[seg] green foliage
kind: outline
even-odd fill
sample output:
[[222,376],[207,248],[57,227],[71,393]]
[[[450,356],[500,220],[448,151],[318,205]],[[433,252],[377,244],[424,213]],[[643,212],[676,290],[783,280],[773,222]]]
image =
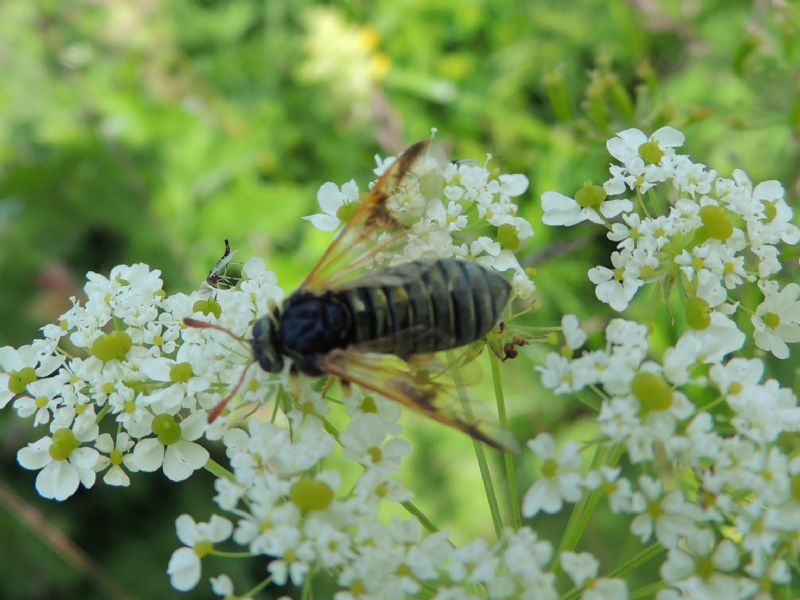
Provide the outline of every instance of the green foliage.
[[[608,166],[597,141],[633,125],[649,132],[667,123],[683,130],[693,145],[689,150],[731,170],[744,163],[754,179],[781,179],[794,198],[799,188],[800,81],[799,8],[736,0],[642,3],[614,0],[565,3],[523,0],[352,1],[326,8],[306,0],[174,0],[167,2],[8,0],[0,4],[0,282],[0,344],[22,345],[69,307],[67,297],[79,294],[86,271],[106,271],[116,263],[146,262],[161,269],[171,291],[195,289],[219,256],[226,235],[242,257],[261,254],[288,290],[297,284],[331,238],[313,230],[298,218],[316,211],[315,192],[324,181],[342,183],[355,176],[362,190],[370,179],[374,153],[391,154],[435,128],[455,145],[453,156],[482,160],[488,150],[507,172],[524,172],[533,182],[520,214],[537,223],[540,193],[547,189],[580,190],[586,181],[603,181]],[[202,516],[210,478],[199,477],[179,490],[156,477],[139,476],[128,490],[101,487],[77,502],[57,506],[32,496],[33,474],[17,472],[13,450],[25,434],[2,423],[2,480],[25,496],[25,502],[89,553],[96,565],[88,569],[68,560],[65,552],[18,520],[19,512],[0,496],[0,539],[16,556],[0,565],[0,597],[115,598],[99,581],[107,577],[130,598],[163,598],[171,596],[163,570],[175,543],[173,520],[180,509]],[[520,255],[538,271],[538,324],[553,324],[567,311],[588,319],[585,300],[593,295],[585,273],[605,251],[605,240],[542,229]],[[483,516],[487,508],[476,499],[462,501],[461,459],[449,437],[424,425],[415,450],[411,489],[438,486],[430,514],[470,524],[471,514],[446,515],[449,501]],[[581,408],[564,406],[531,386],[529,364],[523,356],[504,376],[513,426],[519,436],[581,424]],[[609,528],[607,535],[587,542],[600,557],[605,539],[620,533]],[[570,255],[569,268],[549,269],[552,257]]]

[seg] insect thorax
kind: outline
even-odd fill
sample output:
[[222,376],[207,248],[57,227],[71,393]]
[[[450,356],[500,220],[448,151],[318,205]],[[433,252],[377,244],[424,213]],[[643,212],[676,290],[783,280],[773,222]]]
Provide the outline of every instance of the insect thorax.
[[349,343],[348,334],[348,314],[336,293],[328,292],[319,296],[301,290],[292,295],[285,303],[280,319],[279,344],[284,353],[291,358],[296,369],[310,375],[319,375],[323,373],[316,365],[318,357],[336,348],[343,348]]

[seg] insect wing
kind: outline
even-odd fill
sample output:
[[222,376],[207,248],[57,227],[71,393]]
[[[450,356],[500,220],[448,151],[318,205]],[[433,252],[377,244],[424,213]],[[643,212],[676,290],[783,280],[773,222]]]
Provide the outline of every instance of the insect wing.
[[332,351],[322,358],[320,366],[327,373],[398,402],[438,422],[467,434],[474,439],[502,451],[518,452],[518,446],[510,433],[495,425],[489,420],[480,418],[481,407],[458,395],[457,385],[463,385],[462,381],[454,382],[446,371],[436,366],[434,372],[416,369],[406,361],[391,355],[365,353],[346,349]]
[[405,231],[423,215],[429,201],[438,198],[444,186],[443,172],[447,164],[444,154],[439,146],[429,139],[418,142],[407,149],[394,161],[360,202],[350,219],[300,287],[316,293],[331,289],[337,289],[363,275],[373,264],[376,256],[394,250],[405,241]]

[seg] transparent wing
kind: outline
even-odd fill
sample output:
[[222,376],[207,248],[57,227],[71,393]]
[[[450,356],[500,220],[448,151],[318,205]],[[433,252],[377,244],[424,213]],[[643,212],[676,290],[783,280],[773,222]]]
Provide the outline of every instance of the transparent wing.
[[509,432],[504,430],[483,416],[486,407],[470,402],[458,388],[463,382],[454,380],[450,366],[446,365],[440,370],[436,364],[433,369],[416,367],[396,356],[366,353],[346,349],[333,351],[322,357],[319,366],[327,373],[398,402],[440,423],[458,430],[481,442],[499,450],[517,452],[518,445]]
[[444,186],[443,172],[447,164],[443,150],[429,139],[418,142],[406,149],[384,173],[359,204],[353,215],[306,278],[301,287],[317,293],[330,289],[338,289],[361,276],[373,265],[375,257],[381,253],[391,251],[404,242],[406,230],[421,217],[430,201],[438,198]]

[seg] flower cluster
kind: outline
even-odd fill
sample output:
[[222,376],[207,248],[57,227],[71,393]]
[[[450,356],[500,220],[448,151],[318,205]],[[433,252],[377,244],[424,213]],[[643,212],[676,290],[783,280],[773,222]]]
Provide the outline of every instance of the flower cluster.
[[[561,351],[548,354],[540,370],[543,384],[558,394],[600,395],[596,421],[600,445],[623,448],[632,472],[629,479],[613,464],[582,479],[590,488],[600,474],[613,513],[631,516],[630,531],[644,543],[654,539],[668,551],[660,570],[664,585],[658,600],[686,597],[771,598],[774,592],[791,581],[790,564],[798,546],[800,461],[791,453],[800,424],[796,392],[765,376],[766,364],[761,359],[743,357],[748,342],[782,360],[789,356],[788,343],[800,341],[800,285],[779,283],[781,244],[796,244],[800,237],[781,185],[776,180],[753,185],[741,169],[729,179],[675,151],[684,143],[683,133],[665,126],[649,137],[635,129],[623,131],[607,142],[607,150],[621,164],[611,164],[611,177],[600,186],[588,183],[572,198],[550,191],[542,196],[545,224],[571,226],[584,221],[605,225],[617,249],[611,256],[612,268],[599,266],[588,271],[598,298],[618,311],[624,310],[645,283],[658,283],[665,292],[679,288],[683,317],[673,332],[675,343],[658,355],[650,346],[647,325],[618,318],[606,327],[604,347],[584,348],[588,338],[571,314],[562,319],[563,344]],[[561,495],[551,494],[551,507],[577,496],[578,476],[573,472],[562,481]],[[745,287],[761,295],[761,303],[747,307],[740,299],[754,296]],[[748,314],[751,327],[741,331],[740,310]],[[548,506],[542,498],[532,505],[534,509]]]
[[[765,181],[754,186],[744,172],[737,169],[731,178],[718,177],[715,171],[675,151],[684,143],[683,133],[665,126],[649,137],[635,129],[624,130],[606,143],[610,155],[622,164],[611,164],[611,177],[600,185],[586,184],[571,198],[556,192],[547,192],[541,197],[544,210],[543,221],[549,225],[571,226],[584,221],[607,225],[609,239],[618,245],[611,257],[611,267],[597,266],[589,270],[589,278],[596,286],[597,298],[619,312],[625,309],[641,287],[648,283],[658,283],[666,290],[676,285],[686,298],[686,321],[695,337],[708,339],[713,328],[723,328],[729,333],[737,329],[733,321],[745,283],[757,282],[763,301],[757,306],[748,308],[756,345],[780,358],[788,357],[787,343],[800,342],[800,286],[792,283],[782,288],[774,277],[781,269],[778,244],[796,244],[800,239],[800,229],[791,223],[793,212],[785,201],[783,188],[778,181]],[[634,194],[634,200],[617,197]]]
[[[129,486],[128,472],[162,470],[172,481],[181,481],[206,464],[209,454],[197,441],[208,429],[207,410],[215,405],[242,368],[230,356],[242,348],[185,326],[183,319],[190,316],[220,320],[229,328],[242,334],[267,303],[279,300],[282,294],[273,274],[265,270],[261,261],[253,260],[244,265],[244,278],[239,289],[225,291],[212,301],[205,293],[165,295],[158,271],[141,264],[113,268],[108,278],[91,272],[84,290],[88,300],[82,304],[75,301],[58,324],[44,327],[44,337],[23,348],[0,348],[0,407],[10,402],[21,418],[32,418],[34,427],[45,428],[48,433],[17,453],[21,466],[38,471],[36,489],[43,497],[62,500],[75,493],[80,484],[89,489],[100,472],[106,485]],[[256,373],[254,383],[265,377]]]
[[[629,594],[622,578],[600,576],[600,561],[577,546],[592,510],[602,498],[645,547],[628,565],[663,554],[657,600],[692,598],[770,599],[791,586],[800,529],[800,459],[795,454],[800,417],[796,393],[768,375],[767,362],[743,354],[752,344],[781,360],[800,337],[800,284],[780,285],[780,243],[795,244],[800,237],[777,181],[752,185],[742,171],[727,179],[677,153],[684,136],[664,127],[649,138],[637,130],[624,131],[607,143],[617,161],[603,186],[587,185],[572,199],[550,191],[543,196],[545,223],[568,226],[588,221],[606,226],[618,247],[610,259],[615,268],[595,267],[589,274],[599,299],[623,311],[643,284],[658,280],[665,290],[680,289],[684,310],[669,348],[660,351],[650,343],[647,325],[618,318],[608,323],[602,344],[589,339],[575,316],[564,316],[560,329],[564,344],[538,367],[543,385],[557,394],[579,396],[596,411],[593,438],[581,445],[543,433],[526,443],[539,469],[507,522],[493,513],[498,538],[455,545],[420,512],[398,474],[412,447],[402,436],[399,405],[358,389],[246,367],[254,361],[248,339],[253,322],[284,298],[275,276],[257,258],[246,261],[229,288],[167,295],[158,272],[144,265],[116,266],[107,277],[89,273],[85,296],[29,346],[0,348],[0,409],[8,405],[42,433],[17,454],[20,465],[38,472],[35,485],[41,496],[61,500],[96,483],[129,486],[129,473],[160,471],[173,482],[185,480],[202,467],[214,473],[217,513],[201,523],[186,513],[175,520],[180,545],[166,568],[174,588],[188,591],[199,584],[207,555],[261,561],[265,578],[252,589],[241,591],[227,573],[210,578],[213,593],[226,598],[252,598],[269,584],[310,587],[321,570],[337,584],[336,600],[419,597],[448,600],[473,598],[623,600]],[[512,275],[517,294],[530,296],[534,286],[513,252],[533,233],[513,202],[529,185],[524,175],[491,175],[486,167],[466,162],[448,163],[431,154],[402,194],[386,202],[393,218],[407,228],[398,245],[381,244],[377,264],[390,265],[429,256],[460,256]],[[353,182],[323,185],[318,196],[323,213],[307,217],[319,230],[337,230],[360,194]],[[576,504],[558,551],[532,527]],[[751,328],[741,331],[743,305],[731,297],[749,285],[763,300],[749,309]],[[206,447],[222,443],[227,464],[214,463]],[[224,397],[232,401],[212,424],[207,417]],[[664,215],[654,216],[660,189],[668,188]],[[515,461],[509,454],[505,472],[516,491]],[[356,464],[357,475],[344,477],[333,465]],[[392,158],[378,161],[377,176],[391,166]],[[223,259],[211,273],[218,277],[228,265]],[[591,467],[582,452],[595,451]]]
[[[800,477],[800,461],[781,450],[778,442],[800,431],[800,410],[795,393],[771,378],[763,382],[764,366],[762,360],[717,356],[706,375],[698,375],[704,362],[684,342],[667,350],[661,363],[651,359],[646,326],[616,318],[606,329],[606,347],[572,355],[584,345],[585,336],[574,336],[577,320],[569,315],[563,323],[566,351],[550,353],[541,371],[543,383],[561,395],[591,389],[600,391],[603,398],[596,421],[604,443],[623,445],[629,461],[635,465],[654,464],[659,456],[679,470],[681,486],[669,486],[648,474],[631,481],[621,475],[619,467],[589,474],[582,482],[591,488],[601,477],[612,511],[633,516],[629,529],[644,543],[654,538],[670,552],[660,572],[671,590],[660,593],[658,598],[677,598],[679,592],[699,597],[747,598],[788,581],[789,566],[786,560],[800,541],[800,495],[796,484]],[[562,498],[575,501],[580,480],[573,470],[563,474],[561,496],[551,494],[551,507],[560,508]],[[689,398],[705,388],[712,401],[703,407]],[[536,506],[548,507],[543,499]]]
[[[344,433],[332,435],[324,417],[314,413],[315,392],[306,391],[309,404],[295,416],[295,436],[276,424],[251,422],[248,429],[232,429],[223,437],[233,472],[217,480],[215,501],[221,510],[235,518],[236,522],[215,514],[208,523],[196,523],[186,514],[175,522],[179,537],[185,546],[175,551],[168,567],[173,585],[180,590],[192,589],[200,579],[202,558],[217,551],[216,545],[227,540],[246,549],[245,555],[265,557],[269,583],[300,585],[319,568],[335,575],[341,591],[334,595],[337,600],[412,597],[427,588],[437,590],[432,597],[441,600],[488,597],[494,599],[557,599],[554,574],[548,569],[553,559],[552,546],[526,527],[505,533],[502,540],[492,546],[480,538],[459,548],[450,543],[445,532],[425,532],[415,519],[381,521],[378,512],[388,502],[407,503],[412,496],[395,476],[403,456],[411,452],[408,442],[387,432],[399,430],[397,405],[354,392],[346,401],[351,420]],[[621,580],[597,578],[599,565],[592,555],[567,552],[560,557],[564,568],[578,587],[606,587],[608,599],[625,598],[625,586]],[[363,469],[356,482],[345,489],[338,473],[325,469],[323,463],[337,448],[337,441],[344,456],[361,464]],[[217,594],[227,597],[234,594],[232,579],[224,573],[211,579]],[[249,597],[251,590],[236,597]]]
[[[422,181],[435,179],[432,193],[424,185],[407,186],[391,205],[393,215],[407,226],[401,247],[385,257],[391,264],[428,257],[459,257],[469,259],[503,273],[510,272],[515,294],[528,299],[534,292],[534,284],[515,254],[534,234],[531,224],[517,214],[518,207],[514,200],[528,189],[528,178],[522,174],[493,174],[487,166],[468,161],[447,162],[434,145],[426,162],[420,168]],[[320,189],[317,197],[322,212],[305,218],[319,229],[329,231],[337,229],[360,196],[358,184],[352,180],[340,186],[328,181]],[[395,157],[384,159],[376,156],[377,167],[373,172],[379,177],[394,163]]]

